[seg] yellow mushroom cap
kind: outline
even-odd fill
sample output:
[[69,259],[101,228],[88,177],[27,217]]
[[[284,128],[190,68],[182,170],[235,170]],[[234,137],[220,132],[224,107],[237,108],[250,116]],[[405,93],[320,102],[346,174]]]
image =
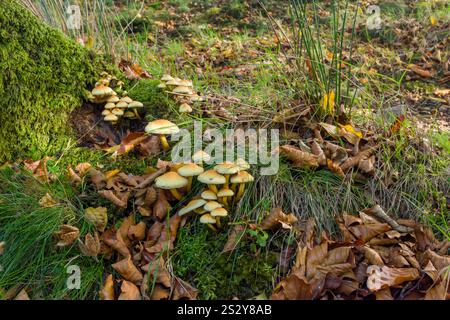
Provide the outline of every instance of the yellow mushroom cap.
[[116,103],[120,101],[120,99],[116,96],[118,95],[113,95],[109,97],[106,102],[109,103]]
[[250,167],[249,163],[243,159],[242,158],[238,158],[235,162],[235,165],[241,170],[248,170]]
[[214,168],[218,173],[223,174],[234,174],[238,172],[240,168],[233,163],[229,163],[225,162],[217,165]]
[[172,92],[178,94],[193,94],[193,90],[192,92],[191,88],[181,85],[182,86],[178,86],[173,89]]
[[124,113],[124,111],[122,109],[116,108],[112,110],[112,113],[118,116],[122,116]]
[[136,115],[131,111],[126,111],[124,114],[124,116],[125,118],[134,119],[136,118]]
[[202,150],[195,152],[194,155],[192,157],[192,161],[195,163],[208,162],[211,158],[211,156],[207,153]]
[[142,103],[138,101],[132,101],[132,102],[128,104],[128,108],[142,108],[144,106],[143,103]]
[[102,115],[105,116],[112,114],[110,113],[112,112],[107,109],[106,109],[102,111]]
[[204,169],[201,167],[193,163],[189,163],[184,165],[178,169],[178,172],[181,176],[186,177],[196,176],[204,172]]
[[231,197],[235,194],[234,193],[231,189],[227,188],[223,188],[219,190],[217,194],[218,197]]
[[179,86],[183,85],[183,84],[181,80],[182,79],[176,78],[174,78],[166,82],[166,85],[173,86]]
[[166,84],[162,82],[163,83],[158,84],[157,88],[163,89],[167,87],[167,85]]
[[201,193],[201,197],[206,200],[217,200],[217,196],[213,191],[209,190],[206,190]]
[[114,90],[109,87],[104,85],[100,85],[96,87],[92,90],[92,95],[95,97],[99,97],[111,95],[113,91]]
[[155,181],[155,185],[157,188],[166,189],[175,189],[183,187],[187,185],[189,181],[185,178],[179,175],[178,173],[172,171],[167,173],[163,175],[158,177]]
[[113,103],[106,103],[104,107],[106,109],[112,109],[116,108],[116,105]]
[[164,82],[170,81],[174,79],[173,77],[167,74],[166,74],[161,77],[161,81],[166,81]]
[[190,80],[182,80],[180,81],[181,85],[181,86],[192,87],[193,87],[193,82]]
[[128,104],[124,101],[120,101],[116,104],[116,108],[118,108],[123,109],[128,107]]
[[178,212],[178,215],[181,216],[192,211],[205,205],[206,201],[203,199],[196,199],[192,200],[184,207]]
[[227,210],[221,207],[219,208],[217,208],[211,211],[210,213],[212,217],[224,217],[228,216],[228,214]]
[[185,103],[184,103],[180,105],[179,110],[180,113],[191,113],[193,110],[189,104]]
[[104,117],[104,121],[110,122],[114,122],[118,121],[119,118],[115,115],[111,113],[112,114],[107,115]]
[[210,212],[215,209],[218,208],[222,207],[223,206],[219,203],[215,201],[211,201],[207,202],[204,206],[204,208],[205,210]]
[[252,175],[245,171],[240,171],[240,172],[232,176],[230,180],[231,183],[246,183],[254,181],[254,179]]
[[226,178],[218,173],[214,170],[207,170],[198,176],[198,181],[199,181],[206,184],[214,184],[212,185],[219,184],[225,184],[226,180]]
[[179,132],[179,130],[178,126],[171,122],[167,120],[161,119],[150,122],[145,128],[145,132],[147,133],[154,134],[160,134],[167,135],[174,134]]
[[200,217],[200,223],[205,224],[215,224],[216,222],[215,218],[212,217],[211,214],[205,214]]
[[132,103],[133,101],[130,97],[126,96],[124,97],[123,97],[119,100],[125,102],[128,104]]

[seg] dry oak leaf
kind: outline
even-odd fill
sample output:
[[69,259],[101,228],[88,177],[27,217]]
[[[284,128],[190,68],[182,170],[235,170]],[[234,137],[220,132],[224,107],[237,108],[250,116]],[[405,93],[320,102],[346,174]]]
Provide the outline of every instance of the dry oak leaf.
[[141,272],[133,263],[131,259],[131,257],[129,257],[112,264],[113,269],[114,269],[125,279],[134,283],[139,283],[143,280],[143,276]]
[[80,240],[79,247],[80,251],[86,256],[96,257],[100,252],[101,248],[101,246],[97,232],[94,232],[94,236],[93,237],[90,233],[86,234],[84,243],[83,244]]
[[134,283],[124,280],[123,281],[121,287],[121,292],[118,298],[118,300],[141,300],[141,297],[140,292],[138,288]]
[[158,284],[156,284],[153,289],[151,293],[150,299],[153,300],[168,300],[170,295],[170,290]]
[[60,230],[59,231],[54,233],[55,237],[59,240],[57,244],[57,246],[62,247],[70,245],[79,237],[80,232],[78,228],[70,225],[65,224],[60,226]]
[[103,300],[115,300],[114,280],[112,274],[109,274],[106,278],[105,282],[99,293],[100,299]]
[[48,193],[46,193],[39,201],[39,205],[44,208],[47,208],[52,207],[57,205],[59,203]]
[[369,290],[373,292],[376,291],[393,286],[396,286],[408,281],[416,280],[419,276],[418,270],[414,268],[392,268],[385,266],[370,265],[367,269],[367,286]]
[[245,225],[239,224],[234,226],[229,235],[222,251],[223,253],[228,252],[230,252],[234,250],[239,242],[242,238],[244,234],[245,229]]
[[146,235],[146,226],[145,222],[142,221],[135,225],[130,226],[129,230],[128,231],[128,238],[134,241],[143,241]]
[[297,217],[293,214],[292,213],[288,214],[283,213],[282,209],[280,208],[274,208],[266,218],[262,221],[260,226],[262,230],[268,230],[277,227],[281,226],[286,229],[289,229],[292,225],[298,221]]
[[129,250],[122,237],[120,232],[113,229],[109,229],[103,233],[101,237],[103,242],[119,253],[121,256],[125,257],[129,257],[131,254]]
[[295,147],[288,145],[284,145],[279,147],[280,153],[286,156],[287,159],[291,161],[294,167],[303,168],[317,168],[319,165],[318,160],[318,156],[314,155],[314,154],[303,151]]
[[192,286],[188,283],[177,277],[175,277],[174,282],[174,286],[173,291],[172,300],[179,300],[183,299],[194,300],[197,298],[198,294],[198,290]]
[[166,267],[165,262],[163,257],[158,257],[160,258],[156,258],[145,265],[141,268],[143,271],[147,273],[146,278],[150,276],[153,281],[153,279],[157,280],[155,282],[163,285],[166,287],[171,287],[171,276]]
[[107,223],[108,219],[107,214],[107,208],[103,207],[99,207],[95,208],[90,207],[90,208],[85,209],[85,215],[84,215],[86,219],[87,220],[94,225],[96,229],[102,232],[105,230]]

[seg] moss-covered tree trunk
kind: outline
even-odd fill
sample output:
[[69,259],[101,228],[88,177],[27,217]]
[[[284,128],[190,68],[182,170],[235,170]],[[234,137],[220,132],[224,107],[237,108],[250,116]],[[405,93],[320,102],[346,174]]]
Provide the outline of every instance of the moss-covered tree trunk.
[[15,0],[0,0],[0,163],[12,159],[28,157],[38,158],[46,154],[53,154],[62,150],[66,147],[72,136],[68,120],[71,111],[81,104],[85,90],[88,86],[93,84],[101,65],[99,58],[58,31],[43,23],[30,12]]

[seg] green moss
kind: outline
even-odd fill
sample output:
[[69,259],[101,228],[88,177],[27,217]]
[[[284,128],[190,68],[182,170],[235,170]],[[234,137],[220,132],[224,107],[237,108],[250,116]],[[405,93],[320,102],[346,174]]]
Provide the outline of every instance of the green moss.
[[0,6],[0,97],[0,110],[0,162],[18,157],[32,157],[37,158],[44,155],[60,151],[67,145],[71,131],[68,125],[68,119],[70,112],[80,105],[86,88],[95,82],[97,76],[97,72],[104,68],[101,59],[66,37],[63,33],[48,26],[41,22],[31,13],[13,0],[3,0]]
[[146,106],[147,110],[147,115],[151,118],[167,118],[171,116],[172,109],[175,104],[173,100],[161,89],[157,88],[160,81],[158,80],[145,79],[138,82],[129,92],[129,96],[133,99],[142,102]]
[[173,269],[176,274],[194,284],[199,291],[199,298],[204,299],[229,299],[236,296],[242,299],[249,298],[264,293],[269,295],[272,288],[272,278],[274,274],[275,259],[273,254],[251,254],[251,240],[242,241],[231,254],[221,254],[222,249],[228,237],[226,232],[216,235],[211,234],[203,225],[194,224],[190,228],[186,227],[180,230],[177,241],[175,254],[173,258]]

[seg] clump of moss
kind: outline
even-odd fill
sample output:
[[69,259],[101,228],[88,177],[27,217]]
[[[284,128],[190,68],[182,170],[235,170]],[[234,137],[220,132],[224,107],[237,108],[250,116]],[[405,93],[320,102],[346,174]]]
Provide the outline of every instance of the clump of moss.
[[179,231],[176,246],[176,252],[173,258],[173,269],[176,275],[193,283],[199,291],[199,298],[204,299],[229,299],[236,297],[244,300],[260,294],[269,294],[272,289],[272,278],[274,274],[276,259],[273,254],[254,254],[250,248],[252,244],[249,240],[242,241],[232,253],[221,253],[227,238],[226,232],[216,235],[211,234],[203,225],[194,225],[190,228],[184,228]]
[[159,80],[145,79],[140,81],[128,92],[130,97],[134,100],[142,102],[146,106],[147,110],[147,115],[151,118],[166,118],[170,117],[172,111],[175,104],[173,100],[161,89],[157,87],[160,82]]
[[60,151],[67,146],[71,132],[68,123],[70,112],[80,105],[85,94],[85,88],[94,83],[98,74],[105,66],[100,58],[68,38],[61,32],[41,22],[30,12],[16,1],[12,0],[3,0],[0,9],[0,97],[0,124],[0,162],[20,157],[31,157],[36,158]]

